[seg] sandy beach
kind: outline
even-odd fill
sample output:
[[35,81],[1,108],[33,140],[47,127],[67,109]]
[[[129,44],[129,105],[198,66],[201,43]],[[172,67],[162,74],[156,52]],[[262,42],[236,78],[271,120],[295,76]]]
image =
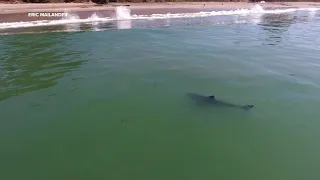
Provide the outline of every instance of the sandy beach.
[[[29,17],[27,13],[34,12],[63,12],[67,11],[70,12],[75,13],[81,18],[85,18],[89,17],[92,13],[97,12],[101,16],[105,17],[109,17],[114,15],[116,6],[125,5],[130,9],[132,14],[143,15],[170,13],[192,13],[214,8],[240,9],[247,8],[252,8],[255,3],[235,2],[184,2],[182,3],[127,3],[123,4],[119,3],[113,3],[101,6],[97,5],[93,3],[57,3],[35,4],[0,4],[0,22],[10,22],[25,21],[42,20],[49,19],[47,20],[61,19],[58,17]],[[269,3],[259,4],[264,8],[297,8],[316,7],[320,7],[320,2],[287,2],[283,3]]]

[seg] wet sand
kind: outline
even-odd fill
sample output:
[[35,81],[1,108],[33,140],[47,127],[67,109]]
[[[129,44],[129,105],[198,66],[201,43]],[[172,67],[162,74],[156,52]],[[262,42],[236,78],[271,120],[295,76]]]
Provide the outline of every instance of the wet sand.
[[[131,10],[131,14],[143,15],[170,13],[192,13],[196,12],[205,11],[209,9],[218,8],[232,9],[251,8],[254,6],[254,3],[232,2],[186,2],[182,3],[122,3],[110,4],[101,6],[91,3],[62,3],[34,4],[0,4],[0,23],[7,22],[29,21],[42,20],[50,20],[61,19],[61,17],[28,17],[28,12],[63,12],[68,11],[77,14],[81,18],[87,18],[95,12],[102,17],[110,17],[115,15],[115,7],[121,5],[129,5],[129,9]],[[271,3],[259,4],[264,8],[283,8],[316,7],[320,7],[320,2],[317,3],[313,2],[287,2],[283,3]]]

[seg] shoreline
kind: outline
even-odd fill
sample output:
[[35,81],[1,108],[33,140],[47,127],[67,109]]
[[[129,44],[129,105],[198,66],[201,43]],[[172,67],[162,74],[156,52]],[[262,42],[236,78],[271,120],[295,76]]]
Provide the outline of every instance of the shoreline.
[[116,6],[126,6],[131,10],[131,14],[144,15],[158,14],[175,13],[194,13],[211,9],[249,9],[253,7],[257,4],[266,9],[271,8],[309,8],[316,7],[320,8],[320,2],[273,2],[261,4],[261,3],[233,2],[175,2],[173,3],[110,3],[102,6],[92,3],[56,3],[34,4],[27,3],[19,4],[0,4],[0,23],[9,22],[29,21],[46,20],[57,20],[62,18],[60,17],[28,17],[28,13],[33,12],[63,12],[67,11],[78,15],[82,19],[87,18],[91,15],[96,12],[103,17],[109,17],[114,16]]

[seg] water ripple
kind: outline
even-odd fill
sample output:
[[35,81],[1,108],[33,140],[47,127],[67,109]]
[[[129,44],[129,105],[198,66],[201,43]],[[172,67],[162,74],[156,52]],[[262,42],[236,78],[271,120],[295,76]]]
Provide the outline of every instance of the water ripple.
[[2,51],[0,65],[1,69],[0,88],[0,100],[3,100],[13,96],[45,88],[51,87],[57,84],[57,80],[78,67],[85,62],[85,60],[81,60],[80,51],[66,46],[64,35],[51,34],[53,35],[15,36],[8,36],[3,38],[1,43],[3,48]]

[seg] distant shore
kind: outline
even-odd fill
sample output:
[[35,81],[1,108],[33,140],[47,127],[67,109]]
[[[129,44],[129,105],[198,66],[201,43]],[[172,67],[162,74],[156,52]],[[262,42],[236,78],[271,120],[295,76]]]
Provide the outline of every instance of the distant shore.
[[[61,19],[56,17],[40,17],[34,18],[28,17],[28,13],[33,12],[63,12],[67,11],[69,12],[76,13],[81,18],[86,18],[95,12],[104,17],[109,17],[115,14],[115,6],[125,5],[130,9],[132,14],[143,15],[170,13],[190,13],[199,12],[203,10],[218,8],[229,9],[235,9],[252,8],[254,5],[254,3],[239,2],[183,2],[179,3],[110,3],[102,6],[92,3],[49,3],[33,4],[29,3],[15,4],[0,4],[0,23],[3,22],[29,21],[40,20],[49,19],[47,20]],[[273,3],[269,3],[259,4],[264,8],[297,8],[320,7],[320,2],[275,2]]]

